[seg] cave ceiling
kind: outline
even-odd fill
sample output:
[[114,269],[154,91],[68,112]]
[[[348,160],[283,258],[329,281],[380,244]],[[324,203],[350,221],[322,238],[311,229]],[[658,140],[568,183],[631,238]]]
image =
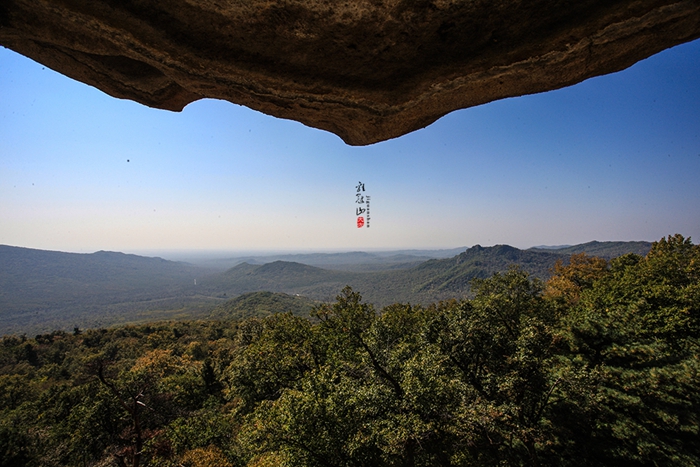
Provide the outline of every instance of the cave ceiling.
[[618,71],[664,49],[700,37],[700,0],[653,0],[125,0],[1,0],[0,5],[0,44],[70,77],[93,86],[114,97],[133,100],[148,106],[176,111],[201,98],[221,99],[338,134],[347,144],[364,145],[396,137],[426,126],[449,112],[504,98],[558,89],[598,75]]

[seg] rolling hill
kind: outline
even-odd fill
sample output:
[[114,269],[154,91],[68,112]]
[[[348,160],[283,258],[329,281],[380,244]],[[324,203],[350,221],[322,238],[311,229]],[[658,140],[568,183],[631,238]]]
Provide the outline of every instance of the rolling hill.
[[[469,294],[471,281],[476,278],[486,278],[497,272],[505,271],[512,265],[516,264],[535,277],[546,279],[557,260],[567,260],[571,253],[563,253],[558,250],[522,250],[506,245],[483,247],[477,245],[451,258],[429,260],[411,268],[372,272],[353,272],[324,269],[293,262],[278,261],[261,265],[241,264],[217,276],[212,276],[202,283],[213,294],[224,292],[232,295],[249,292],[265,290],[290,294],[299,294],[315,300],[332,301],[334,297],[344,286],[349,285],[361,292],[365,300],[380,307],[397,302],[405,302],[426,304],[440,300],[465,297]],[[633,243],[627,250],[618,242],[592,242],[581,249],[602,252],[609,257],[614,256],[611,251],[623,253],[639,251],[639,245]]]
[[40,250],[0,245],[0,333],[56,328],[97,326],[103,324],[168,316],[160,311],[167,310],[198,309],[209,299],[197,296],[194,280],[212,272],[189,264],[114,252],[99,251],[91,254],[79,254]]
[[297,316],[308,317],[313,306],[321,303],[298,295],[291,295],[266,291],[254,292],[244,294],[232,299],[216,307],[211,313],[210,318],[222,320],[239,319],[244,319],[254,317],[264,317],[276,313],[285,312],[289,312]]
[[651,250],[652,243],[644,241],[612,242],[604,242],[592,241],[583,244],[559,247],[535,247],[528,250],[531,251],[542,251],[553,252],[565,255],[569,255],[581,253],[585,253],[590,256],[596,256],[609,259],[623,255],[623,254],[632,253],[644,256]]
[[281,254],[212,258],[201,259],[195,256],[185,257],[187,261],[199,265],[216,269],[226,270],[243,263],[258,265],[270,263],[277,261],[294,262],[327,269],[346,271],[361,272],[410,268],[430,259],[452,257],[464,251],[466,247],[444,250],[405,250],[378,252],[369,252],[316,253]]
[[[454,256],[423,261],[410,267],[406,260],[413,261],[424,251],[381,253],[369,255],[362,253],[292,255],[299,259],[328,264],[327,269],[298,262],[277,260],[261,264],[240,263],[222,273],[185,263],[113,252],[102,251],[90,254],[80,254],[38,250],[0,245],[0,334],[22,332],[40,332],[77,327],[96,327],[137,321],[208,316],[214,307],[231,298],[254,292],[284,293],[293,296],[300,295],[314,301],[332,301],[346,284],[362,293],[366,301],[380,307],[397,302],[427,304],[439,300],[468,296],[473,278],[486,278],[515,264],[534,276],[545,280],[557,260],[565,260],[573,253],[584,252],[608,258],[630,252],[645,254],[651,244],[644,242],[590,242],[585,244],[555,249],[537,249],[522,250],[506,245],[488,247],[474,246]],[[377,259],[376,265],[383,264],[380,270],[338,270],[336,260],[347,264],[351,258],[358,265],[366,264],[372,256],[395,262],[393,270]],[[242,307],[252,306],[250,302],[236,302],[236,313],[245,313]]]

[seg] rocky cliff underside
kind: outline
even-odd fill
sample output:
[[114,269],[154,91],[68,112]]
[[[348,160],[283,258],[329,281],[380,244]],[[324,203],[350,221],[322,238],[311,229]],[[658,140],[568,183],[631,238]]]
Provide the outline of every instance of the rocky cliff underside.
[[0,5],[0,43],[61,73],[98,88],[115,97],[130,99],[152,107],[179,110],[192,101],[207,97],[227,100],[274,116],[291,119],[338,134],[348,144],[363,145],[396,137],[427,125],[451,111],[509,97],[556,89],[599,75],[617,71],[666,48],[700,37],[700,2],[696,0],[499,0],[167,0],[4,0]]

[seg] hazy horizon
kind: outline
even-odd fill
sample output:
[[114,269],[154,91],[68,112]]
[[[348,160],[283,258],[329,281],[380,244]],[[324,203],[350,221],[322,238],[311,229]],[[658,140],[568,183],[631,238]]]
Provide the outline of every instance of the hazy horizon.
[[[580,244],[590,241],[653,241],[675,233],[698,239],[700,231],[700,39],[667,50],[622,71],[551,92],[507,99],[449,114],[428,127],[396,139],[364,147],[349,147],[334,135],[292,121],[277,119],[231,103],[207,99],[190,104],[180,113],[158,110],[115,98],[59,74],[9,50],[0,47],[0,244],[59,251],[279,251],[290,252],[450,249],[452,245],[509,245],[523,249],[538,245]],[[372,198],[372,227],[356,228],[355,187],[361,181]]]
[[213,259],[264,256],[291,255],[322,254],[365,253],[398,253],[421,252],[446,252],[456,250],[465,250],[477,246],[488,248],[500,245],[508,245],[522,250],[538,248],[555,250],[592,242],[654,242],[660,239],[652,240],[591,240],[575,244],[545,245],[541,244],[524,247],[500,243],[496,244],[478,244],[451,247],[433,248],[378,248],[356,249],[273,249],[259,250],[195,249],[141,249],[119,250],[102,249],[94,250],[60,250],[28,247],[20,245],[14,245],[0,244],[6,246],[69,253],[90,254],[102,251],[129,254],[150,257],[161,257],[165,259],[181,257],[195,257],[203,259],[209,258]]

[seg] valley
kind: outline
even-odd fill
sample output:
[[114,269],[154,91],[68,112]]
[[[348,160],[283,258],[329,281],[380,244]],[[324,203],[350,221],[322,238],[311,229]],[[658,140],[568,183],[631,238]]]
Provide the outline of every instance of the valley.
[[[255,292],[270,292],[304,297],[314,303],[331,302],[343,287],[349,285],[361,292],[366,301],[379,308],[398,302],[426,305],[441,300],[469,297],[471,280],[488,277],[516,265],[533,277],[546,280],[556,261],[567,261],[570,255],[583,252],[607,258],[629,253],[644,255],[652,245],[647,242],[592,242],[558,249],[519,249],[505,245],[489,247],[474,246],[463,250],[414,250],[368,253],[363,252],[298,254],[227,258],[197,264],[105,251],[83,254],[38,250],[0,245],[0,334],[34,334],[56,330],[84,329],[168,319],[208,318],[216,307],[244,294]],[[236,264],[223,272],[214,264]]]

